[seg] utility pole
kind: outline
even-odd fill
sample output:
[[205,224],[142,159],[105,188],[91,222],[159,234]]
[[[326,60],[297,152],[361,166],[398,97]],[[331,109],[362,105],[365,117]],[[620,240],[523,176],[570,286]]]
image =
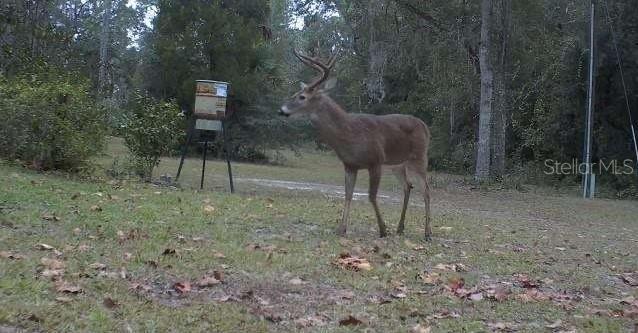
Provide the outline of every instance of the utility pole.
[[590,46],[588,91],[587,104],[586,123],[584,155],[584,161],[586,168],[583,178],[583,198],[592,199],[594,195],[594,190],[595,183],[593,173],[591,160],[592,136],[593,104],[594,84],[594,48],[595,40],[594,36],[595,32],[595,0],[590,0]]

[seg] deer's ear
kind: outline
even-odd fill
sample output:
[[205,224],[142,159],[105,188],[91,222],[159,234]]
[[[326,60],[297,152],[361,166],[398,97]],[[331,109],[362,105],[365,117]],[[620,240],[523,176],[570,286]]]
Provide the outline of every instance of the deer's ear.
[[306,83],[302,82],[300,82],[300,86],[302,90],[305,90],[308,86]]

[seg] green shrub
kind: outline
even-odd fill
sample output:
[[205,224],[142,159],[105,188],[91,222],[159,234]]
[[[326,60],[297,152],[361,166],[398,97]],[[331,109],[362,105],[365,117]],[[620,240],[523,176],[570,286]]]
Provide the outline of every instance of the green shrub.
[[180,109],[174,101],[157,101],[145,94],[136,93],[129,105],[129,113],[126,117],[122,130],[126,144],[132,154],[134,166],[138,174],[149,181],[153,170],[159,163],[160,157],[171,152],[179,136],[183,135],[183,119],[179,115]]
[[88,81],[70,73],[63,73],[54,69],[42,69],[10,78],[0,77],[0,141],[0,157],[12,160],[18,160],[40,170],[56,169],[72,171],[77,171],[86,166],[89,158],[102,150],[104,146],[105,125],[103,113],[91,96]]

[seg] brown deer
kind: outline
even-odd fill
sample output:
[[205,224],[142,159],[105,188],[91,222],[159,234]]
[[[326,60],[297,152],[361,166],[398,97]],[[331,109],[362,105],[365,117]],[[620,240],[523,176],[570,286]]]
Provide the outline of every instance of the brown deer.
[[425,206],[425,239],[431,240],[430,211],[430,190],[427,178],[428,152],[430,133],[426,124],[418,118],[407,115],[394,114],[386,115],[350,114],[346,112],[332,99],[327,95],[322,86],[327,79],[336,61],[336,55],[332,55],[326,64],[315,57],[310,57],[293,50],[294,55],[304,64],[318,71],[321,75],[309,85],[302,83],[302,89],[291,97],[280,109],[280,114],[287,116],[299,114],[309,115],[313,126],[317,128],[320,138],[332,148],[343,163],[345,171],[345,205],[341,222],[337,229],[337,234],[345,235],[348,224],[349,212],[358,170],[367,169],[369,173],[369,199],[374,209],[381,238],[387,235],[386,226],[380,213],[376,198],[382,173],[382,165],[391,165],[394,173],[403,186],[404,196],[402,211],[396,234],[403,234],[405,216],[413,181],[423,195]]

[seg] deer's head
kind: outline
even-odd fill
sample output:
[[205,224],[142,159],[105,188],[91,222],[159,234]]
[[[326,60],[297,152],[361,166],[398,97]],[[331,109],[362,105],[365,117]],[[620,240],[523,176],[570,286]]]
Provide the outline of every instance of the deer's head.
[[328,78],[331,70],[336,62],[336,55],[332,55],[329,59],[327,63],[323,63],[319,59],[301,54],[295,50],[293,50],[294,55],[304,64],[316,70],[320,73],[320,77],[316,79],[310,84],[301,83],[301,90],[294,94],[280,109],[280,115],[289,116],[296,114],[308,113],[312,111],[317,102],[323,97],[324,93],[322,86]]

